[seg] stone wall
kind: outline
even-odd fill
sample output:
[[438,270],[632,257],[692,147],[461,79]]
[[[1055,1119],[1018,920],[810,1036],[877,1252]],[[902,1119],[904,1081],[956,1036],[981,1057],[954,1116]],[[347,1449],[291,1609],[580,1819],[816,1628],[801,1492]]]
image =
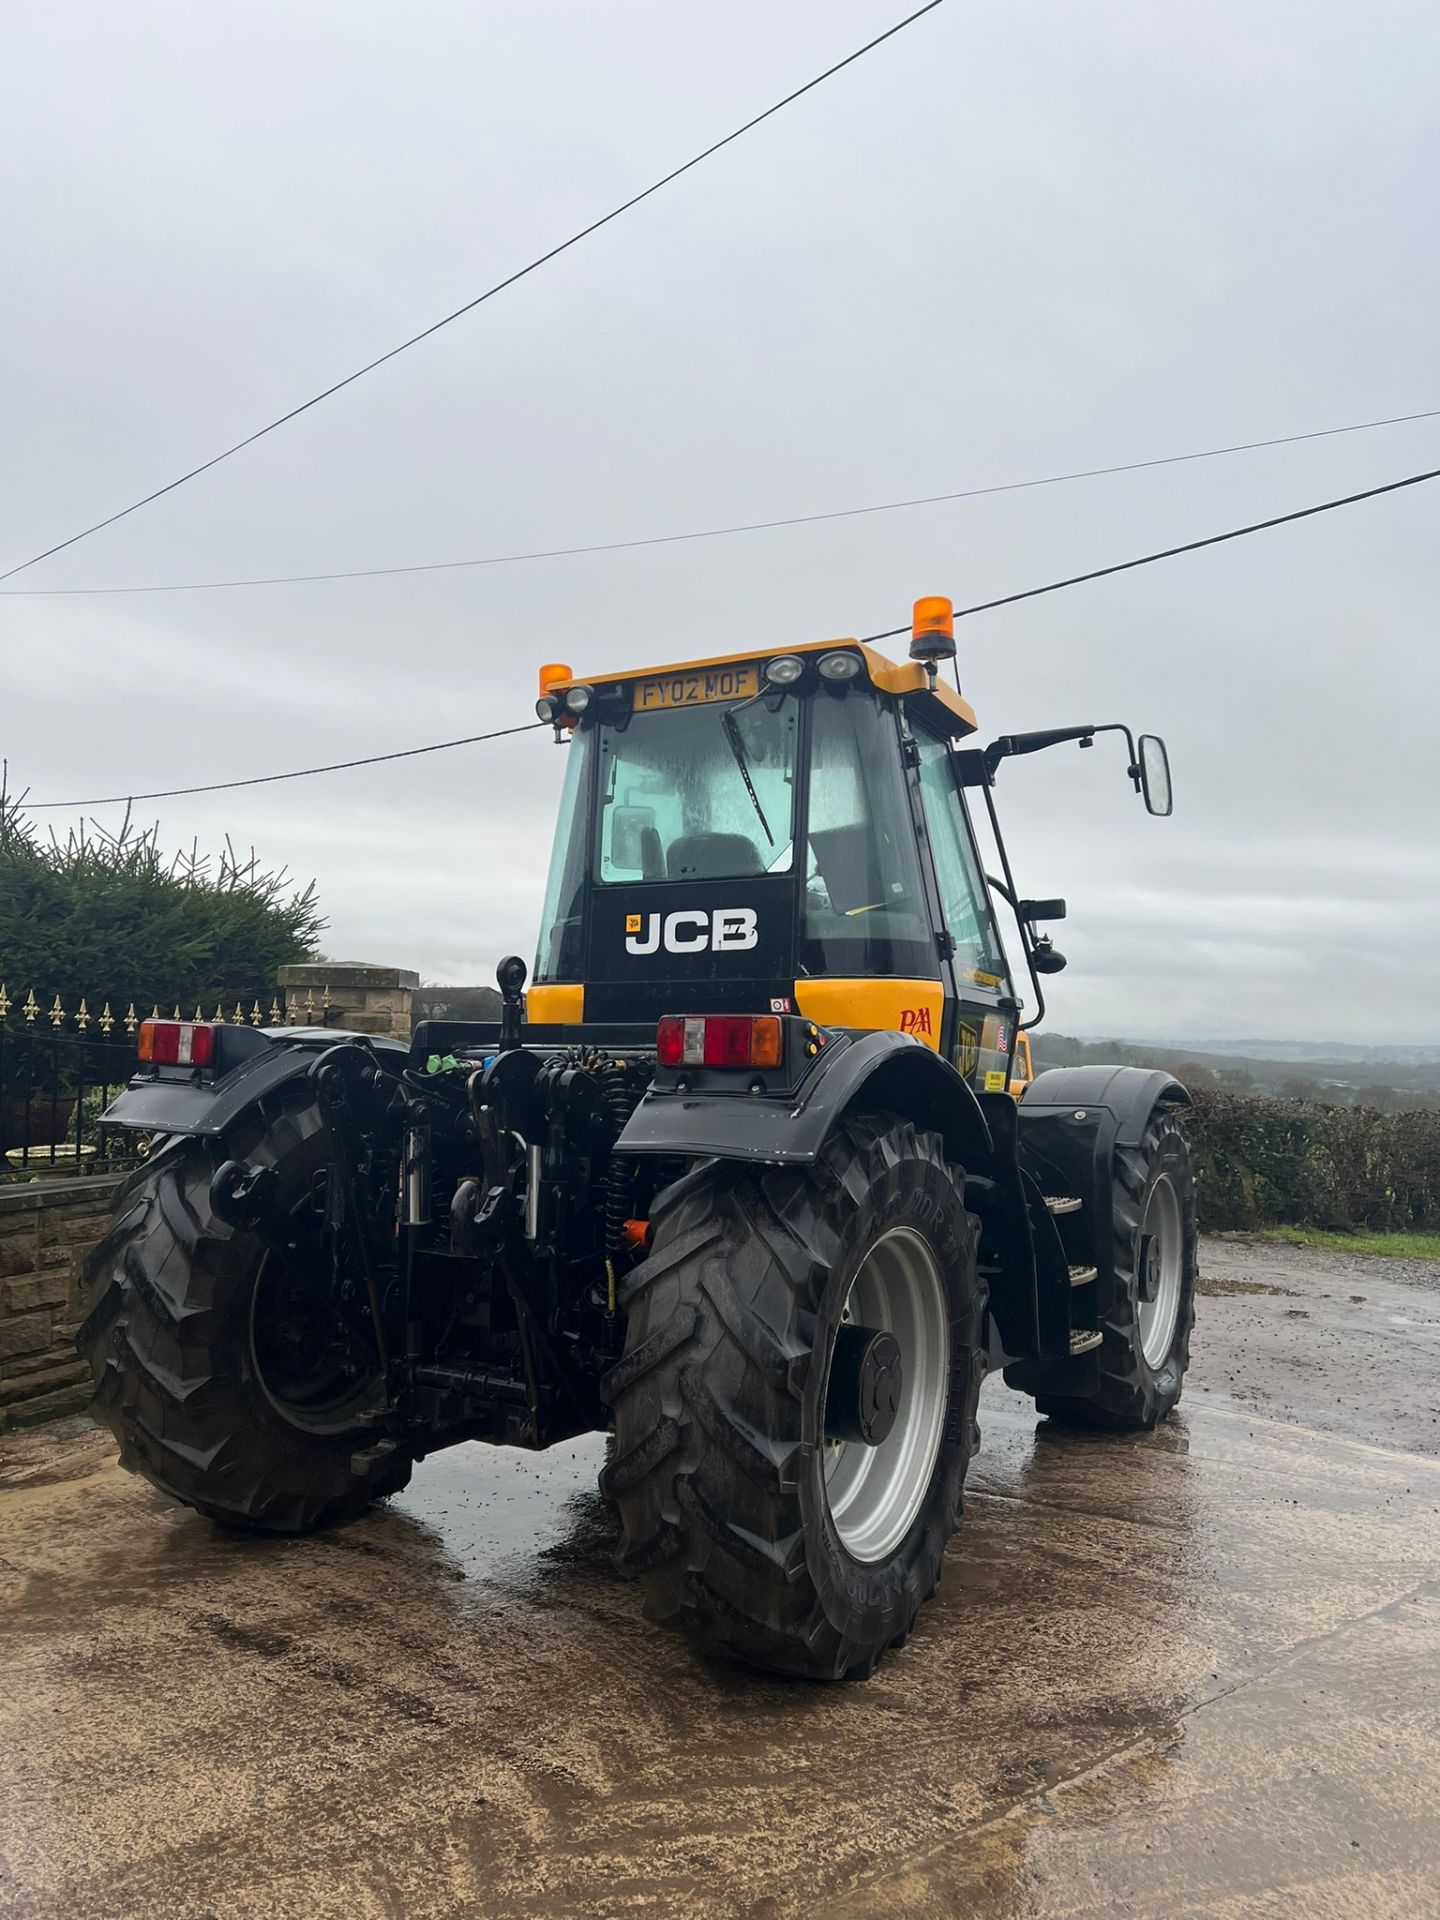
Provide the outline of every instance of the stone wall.
[[111,1198],[121,1176],[0,1186],[0,1430],[21,1422],[51,1417],[81,1408],[88,1398],[90,1374],[74,1350],[73,1336],[83,1316],[79,1280],[83,1259],[109,1226]]

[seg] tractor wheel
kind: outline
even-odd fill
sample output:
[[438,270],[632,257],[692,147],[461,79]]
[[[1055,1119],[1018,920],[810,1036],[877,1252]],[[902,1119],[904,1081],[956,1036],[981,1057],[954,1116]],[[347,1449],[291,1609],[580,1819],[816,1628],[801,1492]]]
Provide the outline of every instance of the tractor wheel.
[[1036,1410],[1062,1422],[1094,1428],[1150,1429],[1167,1416],[1179,1400],[1188,1361],[1198,1264],[1195,1186],[1186,1136],[1171,1112],[1159,1107],[1152,1115],[1139,1146],[1116,1148],[1113,1173],[1115,1296],[1101,1327],[1102,1343],[1094,1356],[1099,1379],[1085,1395],[1037,1393]]
[[224,1525],[294,1535],[354,1517],[379,1495],[397,1491],[408,1482],[412,1460],[375,1423],[382,1390],[374,1350],[366,1354],[316,1298],[285,1273],[256,1237],[233,1229],[215,1214],[208,1189],[218,1164],[233,1157],[276,1169],[281,1203],[294,1212],[312,1203],[312,1178],[327,1162],[326,1126],[308,1097],[244,1115],[218,1151],[193,1138],[173,1137],[119,1191],[114,1226],[86,1263],[93,1306],[75,1342],[95,1374],[94,1415],[110,1427],[120,1444],[122,1462],[165,1493]]
[[627,1348],[603,1386],[616,1415],[615,1453],[603,1479],[622,1516],[621,1569],[639,1576],[648,1617],[683,1631],[698,1649],[782,1673],[825,1679],[866,1677],[887,1648],[903,1641],[939,1579],[943,1549],[960,1516],[963,1477],[978,1438],[976,1403],[984,1367],[985,1290],[977,1269],[977,1224],[964,1206],[962,1173],[944,1161],[940,1139],[890,1115],[846,1118],[813,1165],[760,1170],[703,1161],[656,1199],[652,1250],[626,1286]]

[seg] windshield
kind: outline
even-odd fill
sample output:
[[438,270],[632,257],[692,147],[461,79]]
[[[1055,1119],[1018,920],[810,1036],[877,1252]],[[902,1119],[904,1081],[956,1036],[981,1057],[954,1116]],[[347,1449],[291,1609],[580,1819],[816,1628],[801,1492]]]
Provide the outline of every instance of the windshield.
[[739,707],[718,703],[632,716],[624,728],[601,727],[596,877],[602,884],[728,878],[789,871],[792,862],[797,703],[788,698],[774,710],[764,700]]

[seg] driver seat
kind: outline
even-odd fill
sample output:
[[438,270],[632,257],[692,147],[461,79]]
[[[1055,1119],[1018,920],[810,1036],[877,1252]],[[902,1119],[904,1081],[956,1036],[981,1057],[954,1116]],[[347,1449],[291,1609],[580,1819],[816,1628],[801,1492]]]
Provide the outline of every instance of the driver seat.
[[667,876],[671,881],[693,879],[726,878],[760,874],[763,870],[759,853],[753,842],[745,835],[736,833],[685,834],[671,843],[667,858]]

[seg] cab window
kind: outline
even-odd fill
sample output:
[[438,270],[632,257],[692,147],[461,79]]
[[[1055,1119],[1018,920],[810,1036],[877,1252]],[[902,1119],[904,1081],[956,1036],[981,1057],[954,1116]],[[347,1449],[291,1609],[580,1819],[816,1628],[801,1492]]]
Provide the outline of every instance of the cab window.
[[792,859],[797,703],[792,697],[778,704],[718,702],[630,717],[625,727],[599,727],[600,797],[595,876],[603,884],[735,878],[790,870]]
[[812,700],[806,879],[800,953],[801,971],[810,975],[888,975],[933,978],[938,974],[938,952],[929,926],[894,717],[872,700],[819,695]]
[[578,981],[583,973],[582,898],[590,813],[589,803],[594,729],[580,728],[566,749],[566,766],[544,902],[535,970],[536,982]]
[[973,985],[987,991],[1010,990],[1006,968],[990,906],[989,893],[953,778],[948,745],[922,734],[916,738],[920,758],[919,777],[945,925],[955,944],[954,963],[962,995]]

